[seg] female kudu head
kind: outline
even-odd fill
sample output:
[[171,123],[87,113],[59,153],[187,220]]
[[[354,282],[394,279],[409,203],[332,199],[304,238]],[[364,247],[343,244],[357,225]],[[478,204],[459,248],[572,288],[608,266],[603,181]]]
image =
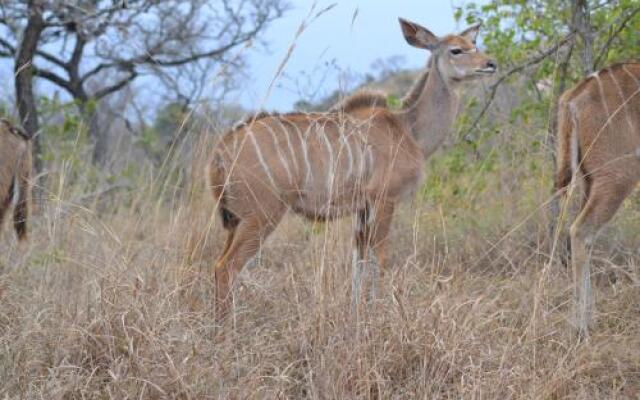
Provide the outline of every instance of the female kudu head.
[[440,38],[427,29],[418,24],[399,18],[400,23],[404,37],[409,44],[415,47],[430,50],[433,56],[433,65],[436,66],[448,83],[455,84],[483,78],[496,72],[497,68],[496,62],[483,53],[479,52],[476,46],[476,40],[481,24],[476,24],[468,28],[458,35],[448,35]]

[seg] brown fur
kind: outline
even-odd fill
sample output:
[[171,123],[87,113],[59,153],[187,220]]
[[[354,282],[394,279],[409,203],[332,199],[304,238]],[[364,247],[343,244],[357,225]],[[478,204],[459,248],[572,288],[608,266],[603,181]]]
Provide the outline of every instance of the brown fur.
[[571,226],[571,247],[578,329],[586,336],[591,316],[593,304],[590,283],[590,246],[603,225],[611,219],[623,201],[636,185],[640,177],[640,62],[619,64],[604,69],[585,79],[562,95],[559,102],[556,190],[565,193],[575,174],[584,179],[583,203],[579,214]]
[[28,136],[22,129],[13,126],[8,120],[0,119],[0,229],[4,219],[4,215],[11,206],[15,197],[13,217],[16,234],[21,241],[27,239],[27,222],[30,198],[31,156],[31,144]]
[[274,112],[261,111],[259,112],[248,116],[244,119],[235,124],[226,134],[228,135],[247,127],[251,125],[260,120],[271,117],[289,117],[297,115],[307,115],[306,113],[300,112],[290,112],[286,113]]
[[349,96],[332,107],[328,112],[341,112],[348,113],[361,108],[388,108],[387,101],[387,96],[384,92],[372,90],[362,90]]
[[421,74],[414,84],[412,88],[408,93],[403,99],[402,102],[405,107],[411,107],[417,103],[422,93],[425,84],[428,77],[428,69]]
[[[470,39],[475,37],[476,27],[462,37],[450,36],[435,44],[425,42],[424,27],[401,20],[406,39],[415,46],[429,48],[433,51],[431,74],[424,74],[411,92],[412,102],[396,112],[386,108],[386,96],[378,93],[364,92],[349,97],[325,113],[259,114],[222,137],[216,147],[209,169],[210,184],[225,228],[229,231],[225,246],[214,267],[218,310],[223,312],[229,304],[229,294],[235,277],[279,223],[288,210],[315,220],[329,220],[351,214],[357,214],[358,227],[354,233],[359,262],[354,267],[358,276],[364,263],[374,270],[377,263],[384,267],[385,245],[395,207],[403,199],[412,195],[421,180],[424,160],[437,149],[449,133],[457,108],[456,86],[458,81],[476,79],[485,73],[490,60],[480,52],[471,51],[455,57],[450,55],[449,46],[462,44],[465,49],[476,50]],[[359,298],[361,278],[353,278],[353,299]],[[371,288],[382,282],[382,274],[379,279],[371,276]]]
[[251,123],[275,114],[276,113],[269,113],[265,111],[261,111],[257,113],[249,116],[234,125],[230,132],[233,132],[238,130]]

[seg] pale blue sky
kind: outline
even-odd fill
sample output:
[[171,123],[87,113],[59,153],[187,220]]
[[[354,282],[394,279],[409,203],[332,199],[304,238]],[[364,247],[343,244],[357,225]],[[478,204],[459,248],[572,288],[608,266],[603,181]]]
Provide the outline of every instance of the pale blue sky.
[[[295,102],[302,97],[316,96],[316,100],[338,88],[344,87],[344,73],[361,76],[370,71],[373,61],[399,55],[405,59],[404,68],[418,68],[425,65],[428,55],[426,51],[410,47],[402,38],[397,18],[402,17],[420,23],[438,35],[450,33],[465,28],[456,24],[453,17],[454,9],[469,1],[459,0],[317,0],[316,10],[322,9],[333,3],[337,3],[335,7],[314,21],[301,35],[285,68],[285,76],[281,77],[266,100],[267,87],[285,56],[298,28],[309,12],[314,0],[289,0],[292,7],[283,18],[273,23],[263,39],[269,45],[266,51],[251,49],[248,57],[249,71],[247,79],[241,82],[241,90],[229,98],[251,109],[261,108],[283,111],[291,110]],[[357,9],[358,13],[352,27],[353,14]]]
[[[317,101],[330,94],[337,89],[350,89],[356,81],[371,71],[371,66],[376,60],[399,56],[405,60],[401,67],[415,69],[424,66],[428,58],[428,51],[412,48],[402,38],[397,18],[401,17],[420,23],[439,35],[461,30],[466,27],[456,25],[453,15],[455,9],[472,1],[465,0],[287,0],[292,7],[282,18],[272,23],[261,41],[267,44],[266,49],[258,45],[242,50],[248,62],[247,76],[239,80],[239,88],[226,96],[226,101],[238,103],[250,110],[261,109],[283,111],[292,111],[295,102],[302,99]],[[309,15],[315,2],[315,13],[335,3],[335,7],[311,22],[298,39],[292,54],[268,97],[267,89],[279,66],[285,57],[300,25]],[[39,79],[35,84],[41,94],[47,91],[66,93]],[[12,63],[4,61],[0,63],[0,76],[12,76]],[[0,85],[4,94],[13,92],[13,80],[5,79]],[[148,80],[142,79],[135,83],[138,89],[155,90]],[[214,75],[203,92],[204,97],[219,84]],[[487,3],[489,0],[475,0],[476,3]]]

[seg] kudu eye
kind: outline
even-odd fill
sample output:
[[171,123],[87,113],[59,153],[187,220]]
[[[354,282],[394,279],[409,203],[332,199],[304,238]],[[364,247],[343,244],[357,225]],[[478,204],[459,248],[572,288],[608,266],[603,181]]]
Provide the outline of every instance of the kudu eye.
[[450,52],[453,55],[459,55],[463,53],[463,50],[459,48],[453,48],[455,49],[451,49]]

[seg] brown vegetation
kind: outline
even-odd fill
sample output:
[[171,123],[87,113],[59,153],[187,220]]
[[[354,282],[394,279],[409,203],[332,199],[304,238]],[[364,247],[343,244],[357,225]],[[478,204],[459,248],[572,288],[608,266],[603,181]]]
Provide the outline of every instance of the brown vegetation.
[[[109,197],[109,211],[97,212],[95,204],[76,200],[85,194],[83,187],[53,184],[50,188],[51,201],[36,220],[28,256],[0,275],[0,398],[215,399],[265,398],[356,399],[446,398],[635,399],[640,391],[640,320],[637,307],[640,257],[625,250],[639,241],[637,205],[629,204],[596,250],[593,270],[595,295],[603,301],[589,344],[579,343],[569,328],[571,273],[555,265],[546,268],[541,245],[547,232],[544,208],[551,176],[532,172],[520,156],[503,155],[500,168],[488,174],[486,189],[447,197],[440,206],[419,196],[414,203],[400,206],[390,233],[391,293],[358,315],[352,313],[350,293],[352,226],[348,219],[329,224],[314,224],[291,217],[283,222],[258,257],[257,266],[240,275],[233,314],[223,328],[214,319],[210,260],[223,246],[223,231],[211,214],[213,202],[203,188],[206,153],[197,155],[192,184],[184,193],[159,202],[157,192],[171,193],[173,185],[142,178],[134,191]],[[544,150],[531,151],[528,137],[519,130],[505,130],[496,147],[510,146],[515,154],[528,154],[532,160],[544,158]],[[6,266],[14,254],[11,241],[0,242],[0,262]],[[203,304],[195,308],[180,294],[186,289]],[[198,278],[191,287],[183,286],[186,271]],[[63,168],[52,176],[52,182],[67,182]],[[194,147],[206,151],[210,143]],[[437,154],[434,163],[448,155]],[[445,179],[442,170],[431,170]]]

